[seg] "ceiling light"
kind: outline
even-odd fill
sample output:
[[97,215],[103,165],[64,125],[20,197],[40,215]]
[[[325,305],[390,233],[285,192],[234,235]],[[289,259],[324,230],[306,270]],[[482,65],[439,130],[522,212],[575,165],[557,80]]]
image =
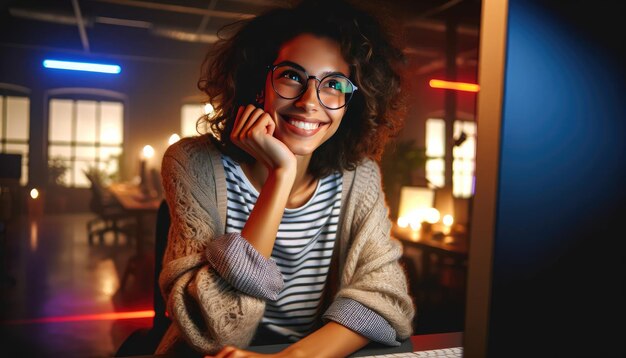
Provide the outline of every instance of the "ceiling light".
[[114,74],[119,74],[121,71],[121,67],[117,65],[102,64],[94,63],[81,62],[65,61],[47,59],[43,61],[43,65],[45,68],[58,69],[81,71],[96,72]]

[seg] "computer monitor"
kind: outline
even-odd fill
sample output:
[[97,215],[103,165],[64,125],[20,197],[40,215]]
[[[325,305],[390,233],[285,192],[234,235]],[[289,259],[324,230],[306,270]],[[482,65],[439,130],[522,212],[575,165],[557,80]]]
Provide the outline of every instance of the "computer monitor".
[[616,2],[531,0],[484,0],[482,4],[479,62],[479,83],[481,87],[477,100],[476,188],[472,211],[467,285],[464,353],[466,357],[625,356],[624,304],[625,268],[623,216],[626,200],[626,105],[625,47],[626,39]]
[[22,164],[22,154],[0,153],[0,182],[19,181],[21,176]]

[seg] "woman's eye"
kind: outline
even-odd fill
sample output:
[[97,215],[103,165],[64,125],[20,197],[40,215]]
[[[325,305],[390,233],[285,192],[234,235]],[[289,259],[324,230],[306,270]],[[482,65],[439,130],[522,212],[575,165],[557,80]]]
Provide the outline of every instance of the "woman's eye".
[[347,92],[346,91],[346,87],[347,87],[342,81],[335,79],[328,79],[322,83],[322,88],[328,92],[343,93]]
[[341,91],[343,88],[342,84],[338,81],[332,80],[328,82],[328,87],[336,90]]
[[301,83],[302,83],[302,76],[298,73],[294,71],[290,71],[288,70],[289,71],[285,71],[282,73],[282,77]]

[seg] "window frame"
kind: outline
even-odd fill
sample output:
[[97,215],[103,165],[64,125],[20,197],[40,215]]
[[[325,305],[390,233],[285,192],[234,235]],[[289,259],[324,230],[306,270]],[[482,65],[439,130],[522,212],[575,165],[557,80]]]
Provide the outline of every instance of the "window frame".
[[[425,175],[431,186],[435,189],[445,186],[445,179],[446,177],[445,166],[446,151],[448,147],[445,136],[447,123],[444,119],[437,116],[429,116],[425,122],[425,131],[424,131],[427,154],[428,157],[425,166]],[[476,121],[472,119],[462,119],[460,118],[453,121],[453,132],[457,126],[464,126],[470,123],[474,124],[474,133],[469,135],[467,140],[471,138],[474,143],[473,154],[472,158],[463,157],[457,154],[459,147],[453,147],[452,159],[453,163],[452,182],[452,192],[454,198],[465,199],[472,197],[474,194],[476,151]],[[427,125],[430,120],[443,126],[443,152],[435,156],[429,156],[428,146],[429,142]],[[463,177],[467,177],[466,171],[456,169],[455,166],[462,165],[459,163],[467,163],[470,162],[472,167],[469,174],[471,182],[469,192],[464,190],[466,185],[458,182],[458,178]],[[434,174],[428,170],[428,163],[432,161],[443,162],[443,167]],[[436,185],[440,182],[433,183],[432,177],[437,176],[442,177],[443,185]]]
[[[53,99],[63,99],[73,101],[75,107],[77,101],[85,100],[85,101],[108,102],[120,102],[122,105],[122,138],[120,146],[121,150],[121,156],[123,159],[128,150],[125,138],[127,137],[129,124],[128,118],[129,114],[128,96],[122,93],[105,89],[91,88],[79,88],[73,87],[71,88],[58,88],[46,91],[44,95],[44,130],[43,161],[47,165],[51,159],[49,155],[49,149],[51,144],[50,137],[50,104]],[[118,169],[121,173],[125,164],[120,160]],[[73,181],[68,187],[71,188],[83,188],[83,186],[76,186]],[[71,148],[74,148],[74,141],[70,141]],[[75,162],[75,156],[72,156],[71,161]],[[47,168],[46,170],[46,178],[49,174]],[[95,143],[99,143],[99,137]],[[101,146],[95,146],[95,148],[101,148]]]
[[[14,84],[0,82],[0,96],[3,102],[0,124],[4,126],[3,130],[0,133],[0,152],[4,153],[6,149],[6,144],[11,144],[26,145],[26,152],[20,153],[22,156],[22,174],[19,182],[20,186],[27,186],[30,180],[30,175],[31,171],[29,171],[31,147],[31,118],[32,106],[31,89],[26,87]],[[8,119],[6,102],[8,97],[17,97],[26,98],[28,102],[27,105],[28,114],[27,121],[27,136],[25,140],[17,140],[13,139],[9,140],[6,135],[6,124],[8,123],[3,120]]]
[[[206,106],[209,105],[208,101],[189,100],[182,103],[180,107],[180,137],[197,136],[209,133],[211,133],[211,130],[207,123],[200,123],[199,121],[206,112]],[[194,129],[193,133],[184,132],[187,127],[186,122],[190,118],[185,117],[185,106],[199,107],[199,116],[194,119]]]

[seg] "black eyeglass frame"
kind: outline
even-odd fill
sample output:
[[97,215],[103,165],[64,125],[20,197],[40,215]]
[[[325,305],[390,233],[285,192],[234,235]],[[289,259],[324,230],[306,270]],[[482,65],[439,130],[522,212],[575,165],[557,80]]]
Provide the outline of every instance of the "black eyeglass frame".
[[[346,107],[352,98],[354,94],[359,88],[346,76],[340,73],[331,73],[324,76],[321,79],[316,76],[309,75],[305,69],[294,63],[287,61],[286,62],[282,62],[275,65],[270,65],[266,66],[267,70],[272,72],[270,79],[271,80],[272,88],[277,95],[284,99],[290,100],[299,98],[305,93],[308,88],[309,79],[314,79],[317,81],[316,92],[319,103],[325,108],[332,110],[337,110]],[[353,90],[342,106],[335,108],[329,107],[323,103],[320,97],[320,89],[319,87],[325,79],[331,76],[338,76],[338,75],[343,77],[350,83],[353,88]],[[274,83],[274,72],[276,68],[288,65],[294,67],[305,74],[306,80],[304,85],[300,93],[293,97],[286,97],[280,94],[276,89]]]

